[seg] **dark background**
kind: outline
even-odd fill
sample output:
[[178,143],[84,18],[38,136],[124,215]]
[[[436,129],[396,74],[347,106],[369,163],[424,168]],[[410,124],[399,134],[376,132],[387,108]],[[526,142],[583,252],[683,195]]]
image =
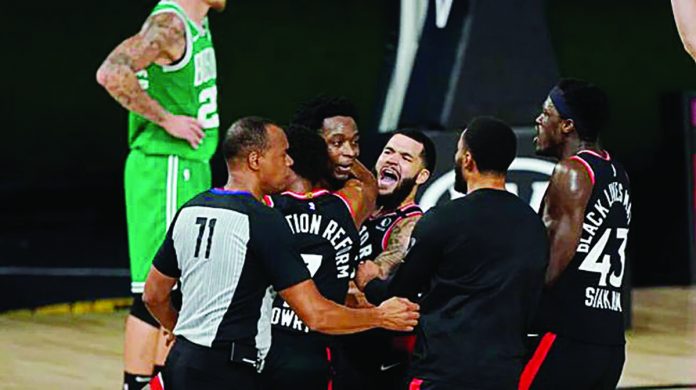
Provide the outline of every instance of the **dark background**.
[[[138,31],[155,1],[122,0],[111,2],[46,2],[39,7],[15,4],[3,24],[12,38],[5,40],[5,91],[2,97],[4,151],[0,155],[0,216],[0,268],[12,266],[128,268],[123,189],[123,165],[127,152],[126,135],[127,115],[95,81],[95,71],[114,45]],[[549,0],[545,2],[546,20],[560,74],[588,79],[607,89],[614,110],[612,129],[601,137],[604,146],[626,165],[633,183],[633,214],[629,250],[635,286],[690,284],[692,272],[688,256],[687,185],[680,92],[696,89],[696,67],[680,44],[668,0]],[[350,97],[360,109],[359,125],[363,136],[364,161],[372,162],[378,146],[370,142],[376,130],[379,103],[385,84],[385,60],[393,55],[398,23],[398,1],[392,0],[230,0],[223,14],[211,13],[211,22],[218,63],[219,104],[222,130],[242,115],[263,115],[285,123],[300,102],[321,92]],[[13,297],[13,286],[35,282],[0,274],[0,288],[9,290],[3,297]],[[225,182],[223,160],[217,154],[212,162],[215,186]],[[512,125],[529,126],[534,118]],[[440,163],[449,164],[449,156],[443,156]],[[508,77],[514,69],[500,69]]]

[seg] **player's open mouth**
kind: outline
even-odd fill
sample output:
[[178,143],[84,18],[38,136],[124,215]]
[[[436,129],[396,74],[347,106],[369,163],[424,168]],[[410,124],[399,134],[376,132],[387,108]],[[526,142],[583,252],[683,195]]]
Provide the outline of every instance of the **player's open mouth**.
[[398,172],[392,168],[388,167],[384,167],[380,172],[379,177],[379,183],[386,186],[396,184],[400,178],[400,176]]
[[351,170],[352,164],[348,165],[337,165],[335,169],[335,170],[338,174],[345,175],[349,175]]

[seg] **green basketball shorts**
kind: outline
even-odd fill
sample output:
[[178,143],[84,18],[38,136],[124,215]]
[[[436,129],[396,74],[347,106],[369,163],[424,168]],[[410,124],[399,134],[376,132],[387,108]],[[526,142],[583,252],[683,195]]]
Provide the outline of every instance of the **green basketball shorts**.
[[145,281],[154,257],[163,241],[167,230],[179,207],[199,193],[209,189],[211,185],[211,171],[208,162],[184,159],[173,155],[147,155],[136,149],[131,151],[126,161],[124,183],[125,187],[127,220],[131,278],[131,292],[142,293]]

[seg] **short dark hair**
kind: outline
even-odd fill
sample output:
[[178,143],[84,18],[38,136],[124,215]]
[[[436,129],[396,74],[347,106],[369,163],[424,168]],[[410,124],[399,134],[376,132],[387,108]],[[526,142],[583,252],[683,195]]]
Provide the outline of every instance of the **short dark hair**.
[[589,142],[596,142],[600,133],[605,128],[609,121],[610,112],[608,98],[605,92],[598,87],[586,81],[577,79],[568,78],[560,80],[557,86],[562,91],[566,102],[573,114],[575,127],[580,139]]
[[290,123],[302,125],[316,131],[323,129],[323,121],[327,118],[338,116],[345,116],[353,118],[357,124],[358,120],[358,114],[355,106],[351,101],[344,97],[332,97],[324,95],[320,95],[302,104],[295,113]]
[[329,173],[329,157],[325,141],[316,131],[312,130],[307,127],[295,124],[290,124],[285,131],[289,144],[288,153],[294,162],[291,168],[296,174],[315,183],[327,177]]
[[491,117],[477,117],[472,120],[467,127],[464,136],[464,140],[468,149],[477,165],[478,170],[483,173],[488,172],[500,174],[506,174],[508,168],[516,156],[517,140],[516,136],[510,126],[498,119]]
[[223,154],[226,160],[237,158],[249,153],[254,150],[263,151],[267,146],[267,126],[272,125],[277,125],[272,121],[265,118],[252,116],[242,118],[233,123],[226,133],[222,145]]
[[421,131],[412,129],[400,129],[393,132],[393,135],[401,134],[419,143],[423,146],[423,149],[420,156],[424,163],[426,169],[433,174],[436,166],[436,148],[433,142],[426,134]]

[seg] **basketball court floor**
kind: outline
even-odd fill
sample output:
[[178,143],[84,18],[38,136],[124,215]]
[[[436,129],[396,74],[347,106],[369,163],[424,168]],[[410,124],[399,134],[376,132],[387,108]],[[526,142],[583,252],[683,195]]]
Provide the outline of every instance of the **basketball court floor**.
[[[127,304],[128,300],[114,300],[102,302],[52,306],[34,312],[22,311],[0,314],[0,388],[5,389],[118,389],[122,378],[122,339],[126,310],[114,310]],[[673,389],[696,388],[696,287],[684,288],[655,288],[634,290],[634,328],[628,333],[627,358],[620,389]]]

